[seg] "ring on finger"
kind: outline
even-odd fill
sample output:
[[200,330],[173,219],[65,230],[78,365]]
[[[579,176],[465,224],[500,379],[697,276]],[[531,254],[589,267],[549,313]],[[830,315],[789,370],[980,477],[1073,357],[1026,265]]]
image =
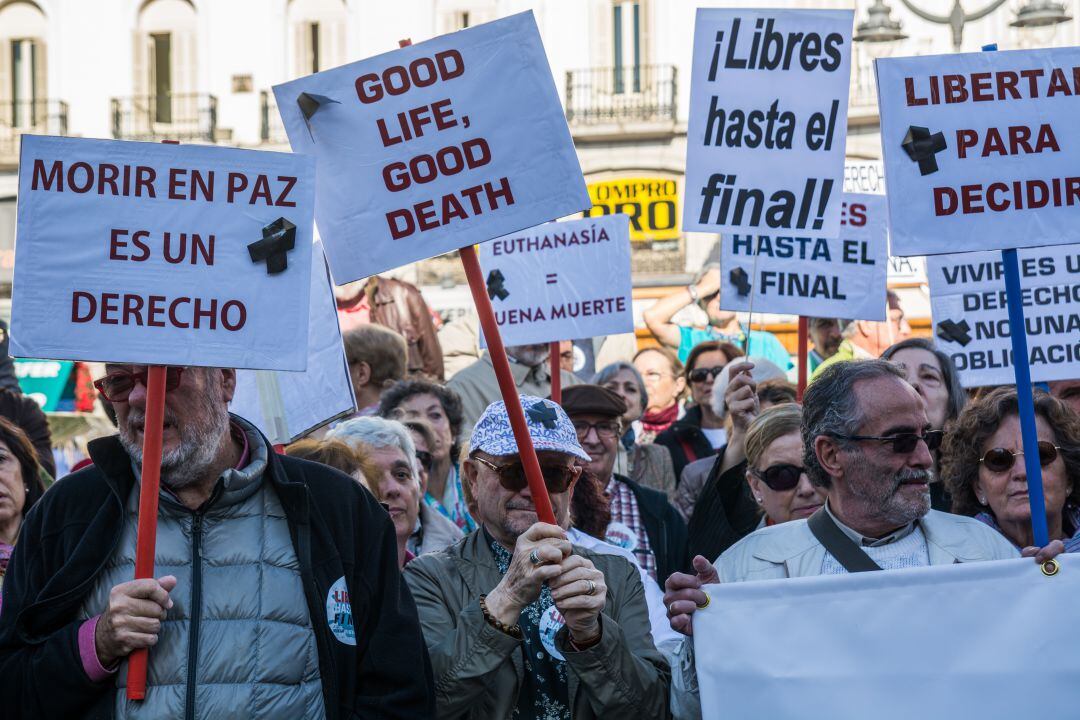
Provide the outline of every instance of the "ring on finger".
[[586,592],[587,595],[594,595],[596,591],[596,585],[594,581],[590,580],[585,580],[588,584],[588,589]]
[[543,562],[542,561],[539,555],[537,548],[534,548],[529,555],[529,560],[534,566],[539,565]]

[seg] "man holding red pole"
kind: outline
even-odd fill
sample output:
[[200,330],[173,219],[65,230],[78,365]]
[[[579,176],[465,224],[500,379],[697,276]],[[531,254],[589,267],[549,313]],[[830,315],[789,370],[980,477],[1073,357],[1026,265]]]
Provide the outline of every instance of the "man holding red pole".
[[[393,524],[371,495],[351,478],[326,466],[277,455],[255,426],[227,411],[237,377],[232,369],[173,367],[165,369],[164,421],[155,565],[157,579],[132,580],[141,482],[143,437],[147,422],[147,367],[111,364],[96,385],[116,410],[119,435],[93,441],[88,448],[94,465],[57,482],[28,519],[24,531],[34,542],[18,544],[3,586],[3,611],[0,615],[0,693],[5,699],[4,718],[71,718],[96,717],[214,718],[247,709],[253,716],[283,718],[430,718],[434,711],[431,673],[413,601],[399,574]],[[129,654],[150,647],[148,690],[138,704],[126,699]]]

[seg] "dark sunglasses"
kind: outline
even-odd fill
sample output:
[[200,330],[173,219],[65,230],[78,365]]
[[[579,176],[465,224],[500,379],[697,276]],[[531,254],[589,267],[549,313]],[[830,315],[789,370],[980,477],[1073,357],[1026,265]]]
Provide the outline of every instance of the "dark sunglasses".
[[854,441],[875,441],[892,444],[892,452],[899,454],[909,454],[915,450],[920,440],[926,443],[928,450],[934,451],[941,447],[944,433],[940,430],[930,430],[923,434],[905,433],[887,436],[840,435],[835,433],[834,437]]
[[[523,466],[520,461],[500,466],[493,463],[482,457],[474,455],[470,458],[484,465],[493,471],[497,475],[500,485],[505,489],[512,492],[520,492],[528,485]],[[548,493],[563,493],[567,491],[574,478],[574,468],[560,465],[541,465],[541,470]]]
[[[1023,451],[1016,452],[1001,447],[988,450],[979,461],[983,465],[992,472],[1003,472],[1012,468],[1017,456],[1024,455]],[[1058,452],[1061,448],[1048,441],[1040,441],[1037,443],[1040,466],[1045,467],[1054,462],[1058,456]]]
[[751,472],[760,479],[773,491],[788,491],[793,489],[799,484],[801,476],[805,472],[804,467],[790,464],[776,464],[762,471],[751,468]]
[[704,368],[697,368],[689,372],[687,376],[690,382],[697,383],[705,382],[706,380],[711,378],[715,379],[723,370],[723,366],[714,366],[716,367]]
[[415,450],[415,456],[424,470],[430,473],[433,462],[433,457],[430,452],[419,450]]
[[[92,383],[105,399],[111,402],[126,402],[131,392],[139,382],[146,388],[148,380],[148,369],[137,371],[118,370],[111,372]],[[179,387],[184,367],[168,366],[165,372],[165,391],[170,392],[175,390]]]

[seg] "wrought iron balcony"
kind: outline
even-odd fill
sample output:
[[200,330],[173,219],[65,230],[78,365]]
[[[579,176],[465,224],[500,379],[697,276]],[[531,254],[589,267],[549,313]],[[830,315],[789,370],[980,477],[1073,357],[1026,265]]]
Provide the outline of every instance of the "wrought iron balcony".
[[217,98],[211,94],[187,93],[179,94],[139,96],[126,98],[115,98],[111,99],[112,135],[117,139],[148,141],[169,140],[215,142],[217,130]]
[[568,71],[566,79],[566,116],[570,125],[595,125],[634,122],[674,122],[677,118],[677,68],[673,65],[639,65],[635,66],[596,68]]
[[260,137],[263,144],[288,145],[289,143],[276,103],[275,97],[271,91],[262,90],[260,94]]
[[10,164],[18,161],[21,134],[29,134],[66,135],[68,130],[68,105],[64,101],[48,99],[0,102],[0,164]]

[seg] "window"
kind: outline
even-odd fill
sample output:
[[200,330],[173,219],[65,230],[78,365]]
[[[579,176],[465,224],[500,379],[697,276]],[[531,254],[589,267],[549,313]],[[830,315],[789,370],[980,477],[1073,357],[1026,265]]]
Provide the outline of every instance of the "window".
[[46,29],[45,16],[35,3],[28,2],[18,2],[5,5],[0,10],[0,114],[0,123],[16,128],[28,129],[33,128],[45,119],[46,111],[45,33]]
[[290,28],[290,54],[291,60],[289,71],[291,77],[301,77],[342,65],[346,62],[346,35],[347,17],[345,4],[340,0],[291,0],[288,9],[288,20]]
[[629,91],[637,93],[641,91],[641,29],[640,2],[617,0],[613,6],[612,26],[614,55],[613,59],[614,75],[614,90],[616,94],[622,94]]
[[197,76],[196,47],[197,18],[194,7],[185,0],[154,0],[143,6],[139,14],[133,49],[135,102],[134,113],[144,123],[171,125],[186,122],[197,114],[196,105]]
[[150,66],[151,74],[150,85],[154,99],[154,122],[170,123],[172,119],[172,70],[171,33],[154,33],[150,35],[151,41],[151,62]]

